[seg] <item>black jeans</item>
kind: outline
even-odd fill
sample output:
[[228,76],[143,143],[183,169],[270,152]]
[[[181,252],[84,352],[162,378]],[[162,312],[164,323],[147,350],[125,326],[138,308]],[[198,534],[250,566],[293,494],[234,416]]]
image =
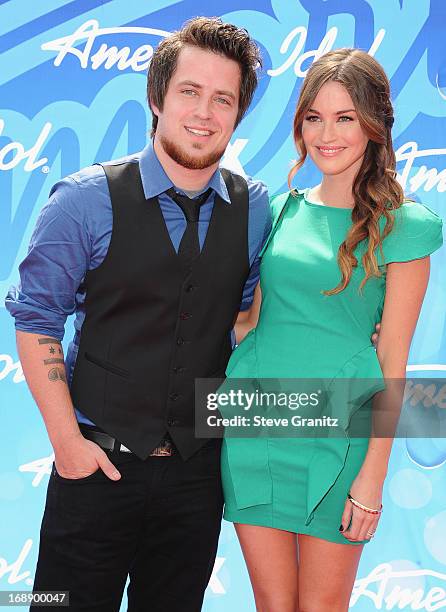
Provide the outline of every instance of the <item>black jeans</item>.
[[[48,487],[45,511],[41,527],[39,555],[33,590],[68,590],[70,597],[70,611],[111,612],[119,610],[123,592],[128,574],[131,578],[127,592],[129,612],[199,612],[214,563],[220,530],[223,500],[220,473],[220,440],[213,440],[185,462],[178,454],[167,457],[150,457],[144,461],[129,453],[108,452],[110,458],[122,474],[120,481],[110,481],[101,470],[85,478],[75,480],[62,478],[53,467]],[[36,610],[55,610],[48,607],[30,607]]]

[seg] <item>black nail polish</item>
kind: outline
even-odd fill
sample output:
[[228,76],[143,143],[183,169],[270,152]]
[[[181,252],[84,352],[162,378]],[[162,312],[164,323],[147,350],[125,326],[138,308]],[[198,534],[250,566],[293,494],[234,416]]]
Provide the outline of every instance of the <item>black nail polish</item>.
[[344,531],[344,528],[342,524],[341,524],[339,528],[339,531],[342,532]]

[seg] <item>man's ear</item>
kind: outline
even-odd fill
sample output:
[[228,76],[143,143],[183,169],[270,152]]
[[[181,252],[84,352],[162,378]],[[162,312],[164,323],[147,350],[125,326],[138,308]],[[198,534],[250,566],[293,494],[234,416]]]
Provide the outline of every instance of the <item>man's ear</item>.
[[158,117],[160,113],[160,111],[159,109],[153,101],[152,97],[150,95],[149,100],[149,105],[151,110],[154,115]]

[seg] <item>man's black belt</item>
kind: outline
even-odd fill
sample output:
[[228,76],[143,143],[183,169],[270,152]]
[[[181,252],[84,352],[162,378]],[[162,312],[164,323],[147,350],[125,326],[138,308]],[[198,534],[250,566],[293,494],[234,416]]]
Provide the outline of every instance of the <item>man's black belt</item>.
[[[122,444],[115,438],[102,431],[82,424],[80,422],[79,427],[83,436],[99,445],[102,448],[106,450],[131,453],[132,451]],[[169,435],[165,435],[157,447],[152,450],[149,456],[170,456],[175,454],[175,447]]]

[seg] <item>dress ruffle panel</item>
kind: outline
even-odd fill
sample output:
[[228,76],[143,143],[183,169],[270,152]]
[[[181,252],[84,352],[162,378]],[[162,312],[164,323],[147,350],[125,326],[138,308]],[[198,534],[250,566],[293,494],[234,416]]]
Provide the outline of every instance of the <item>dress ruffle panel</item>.
[[[262,504],[270,504],[272,500],[272,481],[268,461],[268,438],[249,438],[225,437],[223,452],[227,453],[228,464],[236,502],[237,508],[241,509]],[[251,391],[255,391],[255,380],[257,373],[257,368],[255,340],[255,327],[245,337],[233,353],[226,369],[227,378],[218,392],[228,391],[234,388],[230,380],[245,379],[253,379]],[[236,414],[229,409],[220,407],[220,413],[225,417],[230,417]],[[249,389],[251,383],[247,380],[243,387],[245,391]]]
[[310,524],[319,505],[337,481],[344,467],[351,441],[349,434],[352,419],[359,410],[370,403],[372,398],[376,393],[385,389],[385,385],[381,368],[375,350],[373,346],[367,346],[357,353],[346,362],[331,381],[328,389],[327,416],[338,419],[338,424],[342,431],[342,436],[338,428],[334,429],[336,437],[316,438],[314,442],[314,452],[308,466],[307,507],[306,525]]
[[329,408],[330,416],[338,418],[342,428],[346,433],[356,412],[368,402],[376,393],[386,388],[381,367],[375,349],[372,345],[368,345],[346,361],[331,381],[329,388]]
[[271,504],[273,485],[269,463],[268,438],[225,438],[223,442],[224,446],[224,452],[227,452],[230,477],[232,482],[236,502],[236,506],[239,510],[258,505]]
[[[383,376],[375,350],[372,346],[367,346],[348,360],[329,383],[326,415],[337,419],[343,433],[337,429],[336,437],[314,439],[313,454],[308,463],[306,509],[307,507],[306,525],[310,524],[318,506],[336,482],[344,467],[350,443],[349,428],[352,418],[356,412],[370,401],[374,394],[385,388]],[[231,438],[224,441],[236,503],[239,510],[253,506],[271,503],[273,486],[269,461],[269,439],[264,437],[252,438]],[[231,360],[227,373],[233,378],[252,377],[257,370],[255,347],[255,335],[254,330],[239,347]],[[230,383],[230,379],[225,382]]]

